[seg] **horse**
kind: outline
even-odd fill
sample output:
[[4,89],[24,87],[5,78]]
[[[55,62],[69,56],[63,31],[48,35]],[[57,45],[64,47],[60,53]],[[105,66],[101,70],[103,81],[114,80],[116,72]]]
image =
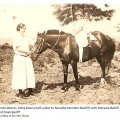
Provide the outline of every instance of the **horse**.
[[[40,33],[37,34],[37,39],[35,44],[33,48],[32,57],[34,60],[38,58],[39,55],[43,52],[48,49],[51,49],[58,54],[62,63],[64,76],[64,82],[62,88],[62,89],[67,90],[67,83],[68,69],[68,65],[71,64],[73,70],[75,81],[75,89],[79,91],[80,85],[78,77],[77,62],[79,62],[79,48],[77,42],[76,44],[75,36],[69,33],[63,32],[65,31],[53,30],[51,29],[46,32]],[[96,40],[93,40],[89,41],[89,45],[83,49],[83,62],[89,61],[90,60],[94,58],[96,58],[101,67],[102,73],[101,77],[101,81],[105,79],[109,71],[110,65],[114,55],[115,50],[115,46],[114,39],[106,35],[99,31],[95,31],[90,33],[95,36]]]

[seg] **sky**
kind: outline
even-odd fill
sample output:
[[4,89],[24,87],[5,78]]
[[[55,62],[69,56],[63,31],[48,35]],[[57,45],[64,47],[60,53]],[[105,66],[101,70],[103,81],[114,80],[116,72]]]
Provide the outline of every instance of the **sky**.
[[[71,26],[69,25],[62,27],[59,22],[53,14],[54,8],[50,5],[52,4],[47,4],[43,3],[43,4],[4,4],[0,4],[0,44],[7,42],[11,44],[12,44],[12,39],[16,31],[16,27],[18,23],[25,23],[27,27],[27,32],[29,36],[33,38],[36,37],[37,32],[43,32],[44,30],[53,29],[57,29],[69,32],[69,31],[71,28]],[[120,24],[120,8],[120,4],[110,4],[110,7],[116,10],[116,11],[113,16],[111,21],[109,21],[103,20],[105,21],[87,23],[87,25],[86,26],[90,28],[92,30],[98,30],[111,36],[119,36],[120,33],[116,32],[117,31],[116,27],[119,22]],[[104,9],[104,4],[98,4],[96,5],[100,7],[103,9]],[[83,21],[78,22],[82,25],[83,23],[84,25],[84,21]]]

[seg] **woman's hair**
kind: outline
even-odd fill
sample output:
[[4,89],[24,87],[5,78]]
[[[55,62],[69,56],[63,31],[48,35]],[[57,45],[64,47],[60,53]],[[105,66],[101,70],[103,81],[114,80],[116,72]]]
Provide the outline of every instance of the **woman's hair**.
[[25,24],[21,23],[19,23],[16,28],[17,31],[20,31],[20,28],[22,28],[26,27]]

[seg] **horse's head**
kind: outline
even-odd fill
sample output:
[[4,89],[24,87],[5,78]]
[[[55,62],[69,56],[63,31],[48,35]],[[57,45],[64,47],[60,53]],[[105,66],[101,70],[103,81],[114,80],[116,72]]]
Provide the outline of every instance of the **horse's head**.
[[47,49],[47,44],[44,39],[45,33],[46,32],[42,33],[39,33],[38,31],[37,35],[37,39],[35,44],[32,50],[32,52],[31,56],[33,60],[37,60],[37,58],[39,57],[39,53],[40,54]]

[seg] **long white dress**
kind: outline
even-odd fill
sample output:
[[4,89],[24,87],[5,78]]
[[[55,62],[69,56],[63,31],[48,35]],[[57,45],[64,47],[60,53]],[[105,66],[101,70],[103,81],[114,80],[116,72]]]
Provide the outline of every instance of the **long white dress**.
[[31,88],[35,88],[35,78],[33,66],[32,61],[30,57],[31,56],[27,56],[27,57],[22,53],[17,50],[17,47],[19,47],[24,51],[25,49],[25,51],[29,50],[29,45],[31,44],[30,40],[25,37],[21,37],[23,36],[19,33],[17,33],[13,41],[13,49],[15,54],[13,60],[13,67],[12,82],[12,89],[22,89]]

